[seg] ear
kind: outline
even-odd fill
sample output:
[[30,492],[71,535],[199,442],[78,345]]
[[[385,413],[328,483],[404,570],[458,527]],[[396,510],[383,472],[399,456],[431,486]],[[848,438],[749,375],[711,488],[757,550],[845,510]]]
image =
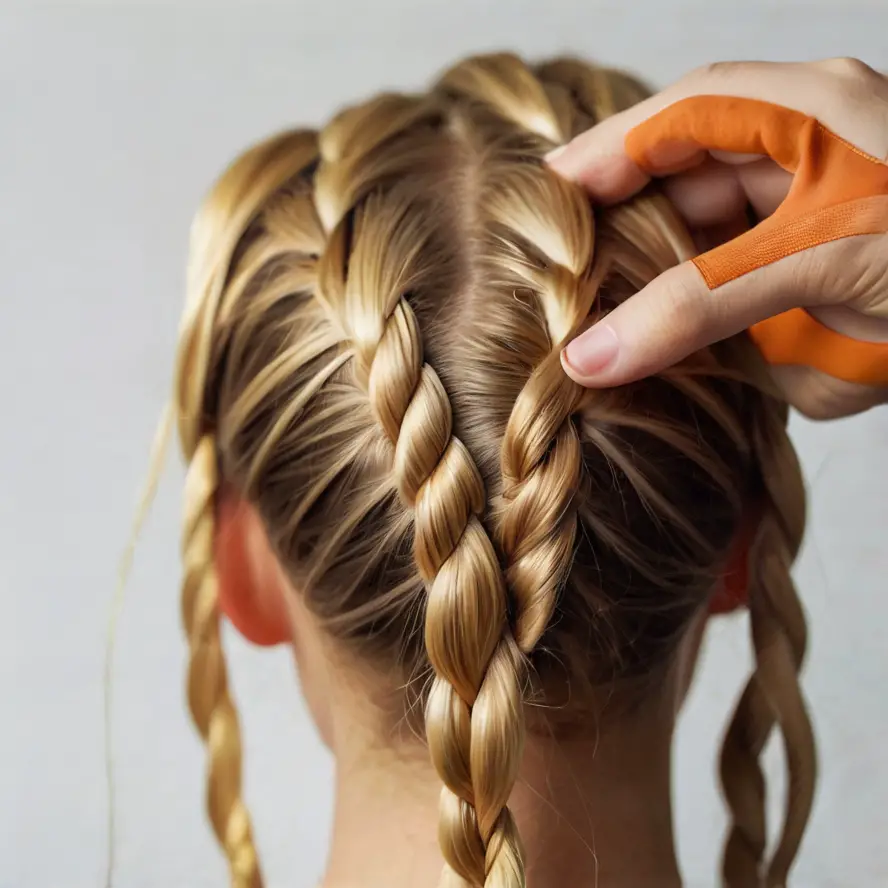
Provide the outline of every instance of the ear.
[[214,549],[214,557],[219,589],[219,604],[222,612],[248,641],[261,646],[271,646],[291,641],[292,635],[286,604],[286,584],[268,540],[265,529],[259,516],[251,506],[233,494],[222,491],[217,498]]
[[719,587],[711,598],[709,610],[711,615],[725,614],[746,606],[749,602],[749,553],[756,529],[755,523],[747,519],[741,525],[730,550],[725,574]]

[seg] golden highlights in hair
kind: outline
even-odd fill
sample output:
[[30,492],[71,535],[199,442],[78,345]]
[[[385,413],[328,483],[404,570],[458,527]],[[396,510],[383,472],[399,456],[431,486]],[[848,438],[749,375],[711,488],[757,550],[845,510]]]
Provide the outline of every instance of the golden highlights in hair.
[[[235,888],[257,888],[263,883],[241,790],[241,742],[220,642],[218,584],[213,558],[214,504],[223,483],[257,508],[283,569],[329,634],[405,680],[405,703],[421,698],[429,754],[443,782],[439,834],[447,884],[513,888],[525,885],[525,853],[509,804],[528,731],[568,732],[600,715],[597,702],[605,685],[626,706],[639,706],[673,660],[684,629],[706,607],[737,533],[754,512],[749,600],[756,666],[726,735],[721,774],[733,821],[724,856],[724,879],[731,888],[784,885],[809,815],[814,778],[813,740],[797,682],[807,633],[789,571],[804,528],[804,499],[799,469],[785,430],[787,410],[769,391],[762,362],[744,336],[719,344],[654,378],[613,390],[585,391],[565,377],[558,353],[571,335],[693,252],[691,240],[667,200],[653,189],[621,207],[599,209],[541,162],[551,148],[646,95],[642,86],[626,75],[567,59],[531,67],[510,54],[471,58],[448,71],[423,95],[386,94],[344,111],[319,131],[287,131],[248,150],[221,176],[195,220],[175,398],[187,474],[182,611],[191,649],[187,699],[210,752],[208,806]],[[789,789],[780,843],[767,855],[761,751],[776,724],[788,749]]]

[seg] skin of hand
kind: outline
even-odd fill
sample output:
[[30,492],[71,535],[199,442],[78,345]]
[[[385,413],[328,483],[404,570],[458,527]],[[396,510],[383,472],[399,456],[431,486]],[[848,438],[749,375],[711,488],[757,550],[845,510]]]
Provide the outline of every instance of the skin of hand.
[[[770,216],[786,198],[794,176],[767,156],[721,152],[691,140],[660,143],[647,152],[645,170],[626,153],[626,136],[634,127],[676,102],[694,96],[726,96],[761,100],[804,113],[871,157],[888,162],[888,78],[855,59],[836,59],[813,63],[720,63],[697,70],[664,91],[608,119],[552,153],[546,160],[556,172],[583,185],[598,204],[614,204],[640,191],[654,174],[687,222],[701,250],[709,249],[748,228],[748,207],[761,219]],[[591,388],[623,384],[657,372],[701,348],[792,308],[805,307],[820,323],[844,335],[871,342],[888,342],[888,233],[849,236],[800,251],[710,290],[691,261],[669,270],[570,343],[561,356],[565,371],[576,381]],[[888,400],[888,387],[850,383],[804,365],[773,366],[771,371],[789,403],[811,418],[832,418],[857,413]]]

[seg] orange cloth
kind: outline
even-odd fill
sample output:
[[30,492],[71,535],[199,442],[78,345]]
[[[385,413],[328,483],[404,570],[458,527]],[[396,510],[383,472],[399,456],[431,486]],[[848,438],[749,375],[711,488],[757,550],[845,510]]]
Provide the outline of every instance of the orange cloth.
[[[806,249],[847,236],[888,232],[888,165],[837,136],[811,116],[764,101],[728,96],[699,96],[678,101],[631,130],[625,140],[628,154],[643,169],[657,171],[647,155],[654,147],[668,143],[685,143],[716,150],[767,155],[795,176],[789,193],[775,213],[747,232],[693,260],[710,290],[749,272]],[[865,342],[842,335],[820,324],[801,307],[754,325],[749,332],[769,363],[806,365],[846,381],[874,385],[888,385],[888,343]]]

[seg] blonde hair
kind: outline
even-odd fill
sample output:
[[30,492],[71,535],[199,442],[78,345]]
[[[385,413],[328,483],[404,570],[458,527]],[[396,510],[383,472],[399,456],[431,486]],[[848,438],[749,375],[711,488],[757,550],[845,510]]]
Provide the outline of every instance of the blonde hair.
[[[789,573],[804,524],[804,497],[797,460],[785,432],[786,408],[771,394],[761,362],[745,336],[714,346],[657,377],[609,391],[584,391],[562,373],[558,352],[574,333],[693,251],[690,238],[666,200],[653,189],[617,209],[593,210],[584,194],[541,163],[546,151],[647,94],[633,78],[570,59],[530,67],[510,54],[474,57],[450,69],[426,95],[383,95],[340,114],[319,132],[287,131],[248,150],[220,178],[195,220],[177,375],[178,422],[187,469],[183,614],[190,645],[189,704],[209,751],[209,812],[237,888],[257,888],[262,880],[242,794],[239,723],[227,688],[212,551],[215,497],[223,480],[257,507],[278,557],[327,631],[382,668],[400,667],[409,691],[424,702],[428,751],[443,782],[439,834],[447,879],[475,887],[512,888],[525,885],[523,846],[507,804],[518,772],[528,716],[555,731],[572,731],[596,718],[602,685],[630,706],[640,705],[673,659],[680,639],[722,575],[733,540],[752,513],[758,522],[751,554],[750,613],[757,664],[726,736],[721,773],[733,820],[724,858],[724,882],[732,888],[784,885],[809,814],[814,780],[813,741],[798,682],[806,627]],[[777,851],[766,860],[765,789],[758,758],[775,722],[785,739],[789,776],[785,821]]]

